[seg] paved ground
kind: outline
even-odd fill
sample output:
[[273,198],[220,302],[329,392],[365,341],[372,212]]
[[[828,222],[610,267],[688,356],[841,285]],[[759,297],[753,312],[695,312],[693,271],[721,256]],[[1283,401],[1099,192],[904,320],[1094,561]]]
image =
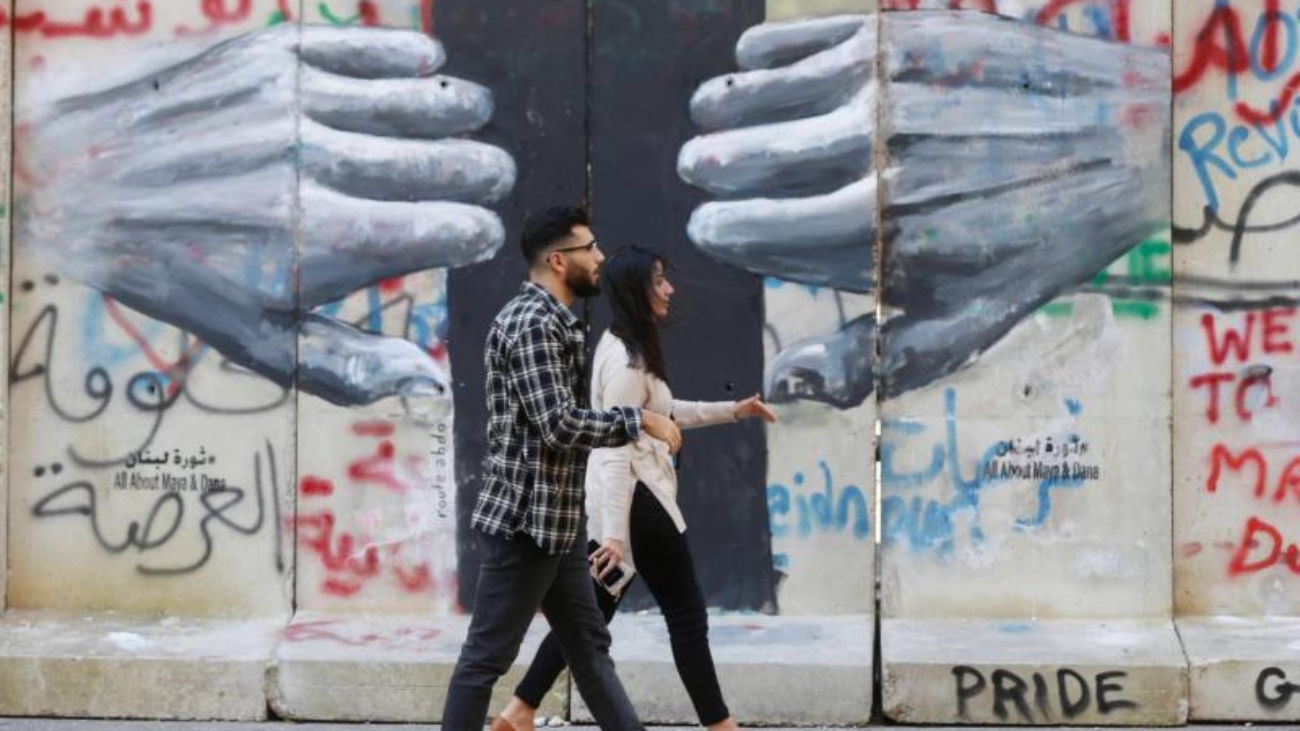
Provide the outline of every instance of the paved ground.
[[[116,720],[83,720],[20,718],[0,718],[0,731],[380,731],[437,731],[441,727],[434,725],[301,723],[272,722],[262,723],[187,722],[130,721]],[[1184,727],[1193,731],[1239,731],[1244,728],[1296,729],[1295,723],[1272,726],[1262,724],[1238,725],[1195,725]],[[912,727],[895,725],[873,724],[869,729],[903,729],[914,728],[920,731],[979,731],[1000,727],[984,726],[949,727],[923,726]],[[558,726],[563,731],[599,731],[594,726]],[[691,731],[686,727],[652,727],[650,731]],[[1077,729],[1082,727],[1034,727],[1038,729]],[[765,729],[765,731],[810,731],[806,729]],[[1129,727],[1152,730],[1157,727]]]

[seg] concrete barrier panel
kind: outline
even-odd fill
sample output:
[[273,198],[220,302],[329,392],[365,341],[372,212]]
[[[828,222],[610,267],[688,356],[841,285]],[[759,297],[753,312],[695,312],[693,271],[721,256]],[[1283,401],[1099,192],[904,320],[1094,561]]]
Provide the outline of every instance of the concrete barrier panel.
[[[1292,640],[1300,610],[1300,565],[1295,546],[1300,540],[1300,493],[1295,487],[1297,417],[1288,405],[1300,386],[1300,371],[1295,358],[1298,325],[1295,319],[1300,264],[1294,253],[1296,165],[1289,155],[1300,115],[1293,102],[1297,44],[1294,1],[1226,5],[1200,0],[1175,5],[1174,123],[1175,301],[1179,304],[1174,323],[1174,570],[1176,614],[1190,661],[1193,720],[1280,721],[1300,718],[1288,691],[1300,659],[1300,646]],[[1235,49],[1221,64],[1207,63],[1222,47]]]
[[[1169,58],[1157,35],[1168,30],[1168,3],[1125,4],[1123,17],[1040,3],[997,19],[989,14],[930,11],[885,13],[881,24],[882,170],[883,303],[892,315],[881,328],[882,661],[884,711],[895,720],[925,723],[1182,723],[1186,716],[1185,668],[1170,619],[1169,438],[1168,159]],[[1086,710],[1078,695],[1052,699],[1061,671],[1068,682],[1086,680],[1095,705]],[[1139,700],[1110,707],[1112,680]]]
[[[289,296],[295,171],[266,150],[292,150],[295,62],[283,32],[261,30],[277,3],[265,0],[214,18],[196,4],[143,2],[106,11],[98,3],[31,2],[19,10],[28,19],[16,35],[15,112],[22,130],[16,148],[14,274],[19,296],[13,303],[10,391],[18,415],[10,446],[9,604],[14,607],[214,615],[288,614],[290,561],[281,520],[291,499],[293,327],[277,320],[275,298]],[[236,93],[251,84],[274,90],[255,100]],[[221,111],[197,116],[186,111],[206,105]]]
[[[278,650],[268,697],[272,709],[282,718],[297,720],[367,721],[401,723],[436,723],[440,721],[448,684],[468,628],[469,618],[390,613],[384,616],[305,611],[299,613],[285,631]],[[497,684],[490,707],[495,711],[505,706],[548,627],[540,617],[530,629],[515,665]],[[566,675],[559,680],[538,711],[543,716],[568,716],[568,680]]]
[[10,611],[0,618],[0,716],[80,716],[84,717],[256,721],[267,718],[267,678],[273,659],[273,651],[284,622],[274,619],[211,619],[188,617],[136,617],[109,612],[75,613],[40,611]]
[[[737,722],[743,725],[866,725],[871,719],[874,622],[861,616],[714,616],[710,617],[710,643],[725,701]],[[691,725],[699,721],[675,668],[662,616],[638,615],[617,618],[612,628],[616,637],[612,650],[619,674],[643,723]],[[574,722],[591,723],[594,719],[576,691],[572,696]]]
[[927,724],[1104,725],[1181,725],[1187,717],[1187,671],[1176,633],[1167,621],[1104,620],[1064,620],[1040,623],[979,620],[886,620],[882,628],[883,682],[886,716],[899,722]]

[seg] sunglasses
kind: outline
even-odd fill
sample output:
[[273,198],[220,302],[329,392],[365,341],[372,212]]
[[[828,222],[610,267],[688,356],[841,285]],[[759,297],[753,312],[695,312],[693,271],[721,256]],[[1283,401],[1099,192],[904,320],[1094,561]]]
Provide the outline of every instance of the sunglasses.
[[561,248],[553,250],[553,253],[561,253],[579,251],[591,251],[598,248],[598,242],[594,239],[586,244],[575,246]]

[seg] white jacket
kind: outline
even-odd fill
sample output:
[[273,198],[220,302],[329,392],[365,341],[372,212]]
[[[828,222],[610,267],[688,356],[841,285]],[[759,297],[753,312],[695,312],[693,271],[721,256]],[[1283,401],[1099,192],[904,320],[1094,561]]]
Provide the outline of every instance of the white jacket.
[[[671,517],[679,531],[685,532],[686,524],[676,501],[677,477],[667,444],[642,433],[639,440],[621,447],[593,449],[589,455],[585,480],[586,505],[589,537],[599,542],[612,538],[624,541],[626,562],[633,565],[629,535],[630,507],[637,480],[645,483]],[[642,368],[631,366],[629,352],[618,337],[606,331],[598,343],[592,365],[591,404],[593,409],[602,410],[617,406],[632,406],[671,416],[680,428],[687,429],[734,421],[737,402],[695,402],[676,400],[665,382]]]

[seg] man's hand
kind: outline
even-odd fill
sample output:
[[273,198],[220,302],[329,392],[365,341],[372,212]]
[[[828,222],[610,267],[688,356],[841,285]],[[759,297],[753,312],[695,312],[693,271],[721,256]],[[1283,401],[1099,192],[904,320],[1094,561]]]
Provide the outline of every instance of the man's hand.
[[44,258],[50,267],[135,309],[200,337],[230,360],[287,387],[291,384],[335,403],[356,405],[395,395],[430,395],[443,391],[447,376],[416,343],[368,333],[311,310],[386,279],[430,268],[464,266],[491,258],[503,241],[505,229],[489,207],[510,193],[516,166],[505,150],[463,138],[486,124],[494,109],[490,92],[477,84],[434,74],[446,58],[440,43],[414,31],[284,24],[225,41],[129,83],[60,101],[21,120],[17,137],[16,245]]
[[739,72],[705,81],[691,99],[691,115],[703,132],[682,147],[677,166],[681,178],[715,196],[692,213],[687,232],[699,249],[714,258],[766,276],[860,293],[877,293],[875,240],[880,239],[882,285],[878,294],[891,318],[879,324],[873,314],[845,322],[838,333],[787,345],[769,365],[765,389],[772,402],[811,398],[845,408],[859,404],[878,387],[886,398],[919,388],[964,367],[1042,305],[1086,282],[1129,249],[1168,226],[1169,51],[1109,42],[977,12],[917,12],[821,18],[759,25],[746,31],[736,44]]
[[642,428],[649,436],[667,443],[671,454],[675,455],[680,449],[682,442],[681,432],[676,423],[669,418],[652,411],[641,409]]
[[623,561],[625,550],[623,541],[611,538],[605,540],[602,544],[589,558],[598,578],[603,579]]
[[746,399],[737,402],[733,412],[736,421],[748,418],[761,418],[764,422],[773,423],[777,421],[777,415],[762,399],[758,393]]

